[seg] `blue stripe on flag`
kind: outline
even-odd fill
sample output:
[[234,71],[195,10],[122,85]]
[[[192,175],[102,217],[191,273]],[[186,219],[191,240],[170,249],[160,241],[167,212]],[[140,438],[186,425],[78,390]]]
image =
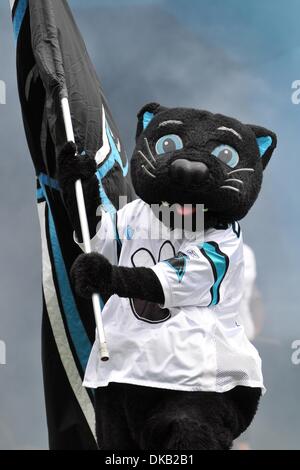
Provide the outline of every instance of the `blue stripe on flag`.
[[43,173],[41,173],[38,177],[41,184],[42,185],[47,186],[53,189],[59,190],[60,189],[58,181],[54,179]]
[[40,181],[41,185],[43,188],[49,211],[49,228],[51,244],[55,267],[59,288],[62,303],[69,331],[79,360],[83,371],[85,371],[92,346],[86,332],[77,309],[67,272],[63,258],[53,218],[46,192],[41,180]]
[[28,4],[28,0],[19,0],[18,4],[16,8],[15,13],[13,20],[13,26],[15,38],[17,40],[25,14]]
[[128,171],[128,160],[124,168],[123,163],[119,151],[117,148],[113,138],[112,135],[111,131],[108,125],[107,124],[106,128],[108,139],[110,144],[111,152],[109,157],[105,162],[98,170],[101,179],[104,178],[113,167],[116,162],[119,164],[122,170],[124,178],[127,175]]
[[38,200],[44,198],[44,193],[42,188],[38,188],[40,189],[37,189],[36,193],[36,197]]
[[108,158],[103,165],[98,168],[96,173],[99,183],[99,190],[101,201],[105,211],[113,215],[116,211],[116,209],[108,197],[102,184],[102,180],[109,172],[112,169],[116,162],[118,163],[122,170],[123,177],[127,176],[129,165],[127,160],[126,164],[124,168],[120,153],[116,145],[110,128],[107,123],[106,130],[111,150],[111,152]]

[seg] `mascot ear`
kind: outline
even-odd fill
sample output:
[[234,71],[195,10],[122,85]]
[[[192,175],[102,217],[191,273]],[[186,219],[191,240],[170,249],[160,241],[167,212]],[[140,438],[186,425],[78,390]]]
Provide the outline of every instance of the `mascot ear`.
[[263,169],[265,169],[277,145],[277,135],[272,132],[262,127],[253,125],[249,125],[256,137],[258,147],[263,166]]
[[147,127],[155,115],[164,110],[168,108],[163,108],[160,104],[156,103],[149,103],[144,106],[139,112],[137,116],[138,120],[137,130],[136,135],[136,141],[140,135]]

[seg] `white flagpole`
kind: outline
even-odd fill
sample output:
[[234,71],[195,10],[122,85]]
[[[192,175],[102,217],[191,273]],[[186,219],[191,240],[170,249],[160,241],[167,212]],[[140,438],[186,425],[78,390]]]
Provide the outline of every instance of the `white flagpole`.
[[[81,180],[77,180],[75,184],[76,197],[79,214],[84,247],[85,253],[91,253],[91,249],[90,236],[86,211]],[[93,294],[92,298],[96,327],[98,332],[100,345],[100,356],[102,361],[107,361],[109,358],[109,354],[106,342],[104,329],[102,319],[100,303],[100,298],[98,294]],[[75,140],[68,98],[65,97],[61,99],[62,112],[66,131],[67,141],[71,141],[75,143]]]

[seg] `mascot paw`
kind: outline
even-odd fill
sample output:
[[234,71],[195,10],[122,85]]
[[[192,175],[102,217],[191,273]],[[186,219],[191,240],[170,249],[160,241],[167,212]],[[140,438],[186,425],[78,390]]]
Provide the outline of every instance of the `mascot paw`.
[[73,184],[79,179],[83,180],[87,180],[93,177],[97,169],[97,165],[95,160],[93,157],[86,155],[85,156],[77,155],[77,149],[76,145],[72,142],[68,142],[63,148],[60,153],[58,157],[57,166],[57,176],[61,187],[64,188],[68,184]]
[[99,293],[106,294],[110,293],[111,287],[112,269],[112,265],[105,257],[100,254],[94,253],[82,254],[77,258],[72,267],[70,272],[71,280],[77,294],[82,297],[89,298],[95,293]]

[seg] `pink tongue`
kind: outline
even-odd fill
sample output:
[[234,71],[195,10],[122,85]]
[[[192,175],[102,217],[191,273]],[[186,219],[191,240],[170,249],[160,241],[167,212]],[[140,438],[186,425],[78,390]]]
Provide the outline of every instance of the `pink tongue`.
[[180,215],[184,216],[188,216],[194,214],[196,209],[191,205],[186,205],[182,206],[178,204],[176,206],[177,213]]

